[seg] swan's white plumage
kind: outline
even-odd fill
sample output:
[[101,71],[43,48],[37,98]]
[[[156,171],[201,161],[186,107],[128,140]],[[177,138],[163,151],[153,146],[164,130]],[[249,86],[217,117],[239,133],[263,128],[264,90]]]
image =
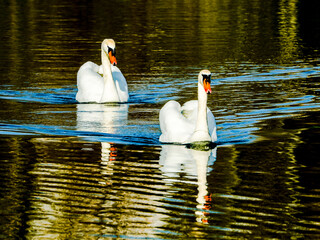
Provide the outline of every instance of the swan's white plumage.
[[128,90],[128,88],[126,80],[119,68],[116,66],[111,66],[113,79],[114,79],[119,98],[120,98],[120,102],[127,102],[129,97]]
[[90,61],[88,61],[81,66],[77,74],[77,83],[78,91],[76,96],[76,100],[79,102],[99,102],[102,96],[104,83],[103,78],[98,72],[99,72],[99,66],[96,64]]
[[[190,143],[198,141],[208,141],[217,142],[216,125],[214,116],[210,110],[206,105],[207,99],[207,94],[204,89],[202,84],[203,78],[203,74],[212,75],[208,70],[204,70],[200,72],[198,79],[199,80],[198,89],[198,100],[192,100],[187,102],[182,106],[177,102],[172,100],[166,103],[160,111],[159,118],[160,124],[160,128],[162,133],[159,139],[160,142],[167,143],[184,143],[182,144]],[[198,107],[200,101],[201,107],[200,112]],[[200,118],[198,118],[198,113],[201,112]],[[202,117],[207,119],[203,121]]]
[[[190,143],[190,139],[195,130],[196,126],[198,107],[198,100],[192,100],[187,102],[181,106],[178,102],[172,100],[167,102],[160,111],[160,127],[162,133],[160,137],[160,142],[169,143]],[[207,112],[208,130],[211,137],[212,142],[217,142],[216,125],[214,116],[208,107]]]
[[195,127],[192,123],[192,121],[188,120],[182,113],[182,109],[180,104],[175,101],[168,101],[163,107],[160,111],[160,127],[162,133],[160,137],[160,142],[175,142],[173,143],[186,142],[190,137],[193,132]]
[[[105,63],[102,58],[102,61],[105,66],[102,65],[100,66],[90,61],[83,64],[78,71],[77,76],[77,83],[78,91],[76,96],[76,100],[81,103],[84,102],[94,102],[98,103],[107,102],[127,102],[129,97],[127,83],[125,78],[118,67],[111,65],[107,53],[103,52],[105,48],[102,43],[102,55],[105,56]],[[107,81],[114,81],[115,89],[107,89],[106,87]],[[107,94],[117,96],[114,100],[108,100],[105,95],[109,95]],[[104,72],[104,68],[109,70],[110,68],[111,75],[108,80],[108,75]]]

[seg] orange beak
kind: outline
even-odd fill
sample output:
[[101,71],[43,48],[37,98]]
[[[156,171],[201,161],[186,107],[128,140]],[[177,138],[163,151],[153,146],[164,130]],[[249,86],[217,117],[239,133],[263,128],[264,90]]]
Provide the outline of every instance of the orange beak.
[[110,51],[109,53],[110,63],[115,66],[117,65],[117,61],[115,55],[114,57]]
[[209,94],[212,92],[210,84],[208,81],[204,81],[203,83],[204,87],[206,93]]

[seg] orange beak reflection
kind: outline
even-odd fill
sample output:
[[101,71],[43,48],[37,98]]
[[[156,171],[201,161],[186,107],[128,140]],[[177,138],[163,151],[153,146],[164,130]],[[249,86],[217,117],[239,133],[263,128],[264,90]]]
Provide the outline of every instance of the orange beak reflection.
[[111,51],[110,50],[109,55],[110,63],[115,66],[117,65],[117,61],[115,56],[113,56]]
[[210,82],[205,80],[203,83],[204,87],[206,93],[209,94],[212,92],[210,84]]
[[112,161],[116,160],[117,154],[117,148],[112,145],[111,144],[109,156],[109,160]]

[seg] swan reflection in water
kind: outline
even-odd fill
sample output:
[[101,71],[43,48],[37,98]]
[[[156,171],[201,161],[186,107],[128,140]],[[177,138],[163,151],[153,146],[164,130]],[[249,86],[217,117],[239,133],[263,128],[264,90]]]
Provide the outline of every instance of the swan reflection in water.
[[77,131],[84,131],[93,132],[115,134],[120,133],[120,128],[127,124],[128,112],[128,104],[77,104]]
[[204,223],[208,223],[208,217],[209,211],[211,207],[211,196],[207,190],[207,174],[212,171],[212,167],[216,159],[217,148],[211,149],[204,151],[197,150],[191,149],[181,145],[163,145],[160,154],[160,159],[159,163],[163,167],[159,168],[163,171],[164,175],[172,179],[177,178],[183,173],[187,174],[189,177],[193,176],[197,177],[198,191],[197,200],[197,211],[195,211],[196,217],[196,221]]
[[[80,131],[99,133],[120,134],[123,129],[123,126],[127,125],[128,113],[128,104],[77,104],[77,130]],[[117,150],[114,144],[107,142],[101,142],[101,164],[106,166],[108,162],[116,159],[117,153],[116,155]]]

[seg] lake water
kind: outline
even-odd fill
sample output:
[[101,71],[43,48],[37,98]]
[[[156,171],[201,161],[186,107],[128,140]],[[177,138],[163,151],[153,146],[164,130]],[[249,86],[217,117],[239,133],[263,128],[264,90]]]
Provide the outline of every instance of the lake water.
[[[320,128],[320,26],[317,3],[296,0],[248,1],[169,1],[80,1],[19,1],[9,0],[0,2],[1,15],[0,20],[0,153],[0,239],[206,239],[210,238],[239,239],[265,238],[282,239],[320,239],[320,184],[319,180]],[[213,93],[209,95],[208,106],[215,115],[218,128],[218,146],[210,151],[198,151],[177,145],[161,145],[158,140],[160,133],[158,117],[162,106],[171,99],[181,103],[197,98],[197,75],[201,69],[209,69],[213,74]],[[77,71],[82,64],[89,60],[100,64],[100,44],[105,37],[116,40],[118,65],[127,80],[130,93],[129,102],[124,104],[79,104],[75,101]]]

